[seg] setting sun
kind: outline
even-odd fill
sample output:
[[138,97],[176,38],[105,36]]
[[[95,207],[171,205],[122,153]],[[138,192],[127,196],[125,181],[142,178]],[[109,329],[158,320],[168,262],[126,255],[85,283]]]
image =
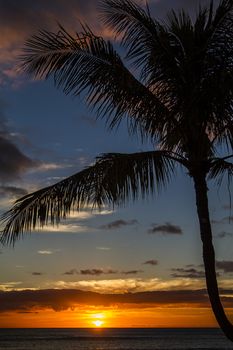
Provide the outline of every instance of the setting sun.
[[102,326],[104,322],[100,320],[97,320],[92,322],[96,327],[101,327]]
[[91,318],[95,320],[92,320],[91,322],[94,326],[98,328],[99,328],[100,326],[101,328],[104,323],[103,318],[104,320],[105,316],[103,313],[94,313],[96,314],[93,314],[92,313]]

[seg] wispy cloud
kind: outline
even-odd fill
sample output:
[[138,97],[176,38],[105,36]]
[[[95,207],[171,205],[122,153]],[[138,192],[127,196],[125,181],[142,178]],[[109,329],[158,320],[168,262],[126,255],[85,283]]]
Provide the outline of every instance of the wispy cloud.
[[110,269],[103,269],[94,268],[90,269],[81,269],[80,272],[81,275],[86,275],[99,276],[105,274],[105,275],[110,274],[116,274],[117,272],[116,270]]
[[53,251],[49,250],[41,250],[37,251],[38,254],[45,255],[50,255],[54,253]]
[[173,268],[171,269],[172,273],[171,276],[175,278],[189,278],[194,279],[205,278],[205,272],[201,270],[197,270],[196,268]]
[[45,233],[43,232],[50,233],[78,233],[91,232],[93,229],[89,227],[84,225],[79,225],[74,223],[70,223],[64,224],[66,223],[61,223],[57,226],[58,225],[47,225],[42,232],[40,229],[40,233]]
[[130,275],[134,275],[144,272],[141,270],[126,270],[120,271],[109,268],[99,268],[83,269],[79,270],[75,268],[74,268],[62,273],[65,275],[86,275],[95,276],[108,275],[115,274]]
[[36,169],[37,173],[39,171],[43,172],[46,171],[56,170],[59,169],[63,169],[73,167],[73,164],[61,163],[50,163],[38,162],[38,164]]
[[181,235],[183,232],[180,226],[172,224],[173,223],[167,222],[166,223],[162,225],[158,225],[156,224],[150,229],[148,231],[149,234],[155,234],[160,233],[164,235]]
[[106,251],[108,251],[112,249],[109,247],[96,247],[97,250]]
[[125,275],[136,275],[137,274],[145,272],[141,270],[127,270],[125,271],[120,272]]

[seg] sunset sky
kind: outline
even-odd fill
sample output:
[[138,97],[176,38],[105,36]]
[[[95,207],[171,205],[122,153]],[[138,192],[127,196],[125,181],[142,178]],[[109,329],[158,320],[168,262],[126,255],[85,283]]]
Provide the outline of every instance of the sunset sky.
[[[122,208],[104,208],[103,212],[93,211],[89,208],[79,213],[75,212],[58,227],[46,227],[42,230],[25,235],[23,240],[17,241],[14,248],[0,246],[0,327],[177,327],[216,326],[206,295],[200,238],[191,179],[179,171],[171,184],[154,198],[131,203]],[[153,149],[149,143],[141,144],[140,140],[128,135],[125,124],[121,125],[117,131],[108,132],[103,120],[95,120],[95,114],[86,108],[84,99],[66,96],[55,88],[52,81],[34,81],[17,72],[18,56],[25,40],[39,29],[56,30],[58,21],[71,32],[80,30],[78,19],[89,24],[96,33],[110,39],[113,35],[98,21],[97,0],[19,0],[0,0],[0,82],[1,86],[0,101],[0,203],[1,213],[8,209],[15,199],[27,193],[56,182],[90,165],[99,154],[107,152],[136,152]],[[233,253],[232,242],[233,238],[229,192],[225,182],[220,188],[214,183],[209,183],[210,212],[212,221],[219,283],[224,304],[233,320]],[[184,7],[194,15],[198,7],[196,0],[150,0],[151,13],[162,21],[168,9]]]

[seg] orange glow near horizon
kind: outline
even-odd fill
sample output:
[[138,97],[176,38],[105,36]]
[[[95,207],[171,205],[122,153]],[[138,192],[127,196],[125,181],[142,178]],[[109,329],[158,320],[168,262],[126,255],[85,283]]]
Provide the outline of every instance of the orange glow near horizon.
[[[33,310],[29,312],[16,312],[0,313],[0,327],[3,328],[88,328],[141,328],[173,328],[218,327],[212,312],[209,308],[196,307],[190,306],[185,308],[171,307],[156,307],[150,306],[141,308],[136,306],[126,305],[123,307],[106,307],[98,310],[90,306],[83,306],[77,307],[71,310],[61,311],[54,311],[50,309]],[[233,309],[228,309],[227,312],[231,318],[233,314]]]

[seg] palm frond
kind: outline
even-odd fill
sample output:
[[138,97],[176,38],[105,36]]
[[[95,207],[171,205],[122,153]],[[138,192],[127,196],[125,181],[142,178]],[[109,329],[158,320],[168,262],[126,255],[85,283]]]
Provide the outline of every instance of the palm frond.
[[94,35],[89,28],[83,27],[83,33],[72,36],[61,26],[58,33],[53,33],[46,31],[40,31],[38,35],[33,36],[27,41],[22,58],[22,70],[35,77],[45,78],[54,77],[54,81],[57,87],[62,87],[65,93],[77,95],[85,93],[87,103],[97,111],[97,116],[106,117],[110,128],[118,125],[124,116],[128,117],[129,123],[129,130],[132,132],[140,130],[141,134],[146,134],[156,130],[157,124],[167,116],[168,110],[161,101],[138,80],[128,70],[110,42]]
[[166,152],[157,151],[129,154],[105,154],[98,158],[95,164],[72,176],[53,185],[23,197],[17,200],[12,208],[2,216],[1,220],[4,225],[1,237],[1,242],[8,244],[14,243],[21,235],[34,229],[38,226],[43,226],[49,223],[54,224],[59,224],[60,220],[68,215],[73,207],[78,210],[90,204],[94,207],[100,208],[104,205],[120,205],[124,203],[128,200],[135,200],[139,197],[144,197],[150,193],[152,194],[162,186],[166,185],[175,169],[175,159]]
[[141,67],[141,78],[145,80],[149,87],[158,93],[159,88],[164,87],[163,92],[159,93],[166,101],[166,92],[169,92],[165,88],[174,77],[179,80],[180,74],[178,58],[179,55],[183,56],[183,49],[179,40],[169,32],[167,28],[158,21],[151,17],[149,9],[145,10],[131,0],[102,0],[100,8],[101,14],[101,18],[107,26],[114,30],[117,36],[121,35],[122,43],[127,48],[127,58],[130,59],[137,68]]
[[[221,185],[224,178],[226,177],[227,179],[228,187],[231,183],[233,178],[233,163],[229,162],[225,160],[226,158],[219,158],[212,161],[211,167],[209,173],[209,179],[213,179],[216,180],[219,185]],[[227,157],[227,158],[231,158],[229,157],[231,156]]]
[[213,24],[214,28],[216,28],[220,25],[218,24],[222,24],[226,17],[228,15],[232,12],[233,8],[233,4],[232,0],[221,0],[216,10],[215,15],[213,19]]

